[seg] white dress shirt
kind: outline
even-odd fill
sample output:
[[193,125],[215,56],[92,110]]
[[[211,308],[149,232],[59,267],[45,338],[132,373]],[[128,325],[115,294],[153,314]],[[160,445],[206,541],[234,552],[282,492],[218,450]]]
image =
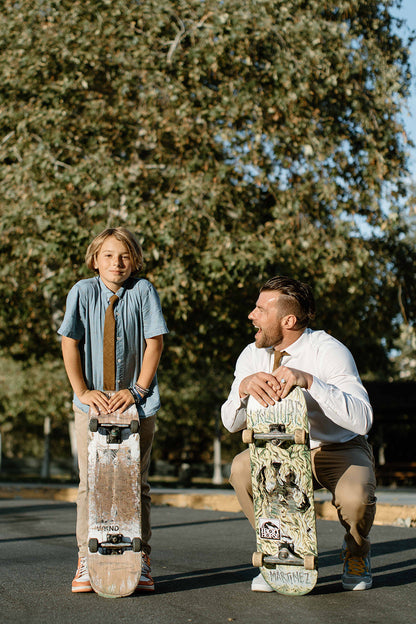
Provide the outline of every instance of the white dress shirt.
[[[346,442],[359,435],[366,435],[372,426],[373,414],[367,393],[361,382],[355,362],[349,350],[339,341],[323,331],[314,331],[307,328],[297,341],[284,350],[287,354],[282,358],[281,365],[306,372],[314,376],[310,390],[304,390],[309,419],[311,448],[333,443]],[[241,353],[236,363],[235,376],[228,399],[222,406],[221,413],[223,424],[231,432],[239,431],[246,426],[246,414],[247,406],[256,408],[263,407],[251,396],[241,399],[239,395],[239,385],[244,378],[257,372],[273,373],[274,352],[272,348],[257,348],[255,343],[250,343]]]

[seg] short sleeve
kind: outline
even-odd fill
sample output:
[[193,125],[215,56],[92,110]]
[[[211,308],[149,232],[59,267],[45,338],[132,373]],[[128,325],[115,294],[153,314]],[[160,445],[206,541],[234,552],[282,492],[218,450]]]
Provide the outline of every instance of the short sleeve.
[[167,325],[164,318],[158,293],[152,284],[146,281],[146,287],[144,290],[142,302],[143,318],[143,330],[145,339],[149,339],[153,337],[168,333]]
[[84,336],[85,332],[84,324],[82,320],[81,310],[80,291],[76,283],[69,292],[67,297],[65,313],[63,321],[58,331],[58,334],[77,340],[81,340]]

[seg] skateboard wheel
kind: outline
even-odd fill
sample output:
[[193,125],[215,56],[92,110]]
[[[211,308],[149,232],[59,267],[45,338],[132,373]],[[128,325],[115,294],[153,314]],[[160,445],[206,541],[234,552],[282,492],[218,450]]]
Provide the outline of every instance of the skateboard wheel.
[[142,542],[141,538],[136,537],[132,539],[132,548],[133,552],[140,552],[142,549]]
[[295,444],[306,444],[307,435],[305,430],[303,429],[296,429],[294,433],[294,440]]
[[252,558],[252,563],[254,567],[261,567],[263,566],[264,554],[265,553],[259,552],[254,552]]
[[139,421],[137,420],[132,420],[130,424],[130,427],[131,433],[135,434],[139,432]]
[[249,444],[253,443],[254,438],[254,434],[253,430],[249,429],[245,429],[242,433],[242,439],[243,443]]
[[316,559],[314,555],[307,555],[304,559],[304,568],[307,570],[314,570],[315,568],[315,563]]
[[89,428],[91,432],[97,432],[98,430],[98,419],[96,418],[91,418],[89,424]]
[[94,538],[90,538],[88,545],[89,551],[92,553],[97,553],[98,551],[98,545],[99,547],[98,539]]

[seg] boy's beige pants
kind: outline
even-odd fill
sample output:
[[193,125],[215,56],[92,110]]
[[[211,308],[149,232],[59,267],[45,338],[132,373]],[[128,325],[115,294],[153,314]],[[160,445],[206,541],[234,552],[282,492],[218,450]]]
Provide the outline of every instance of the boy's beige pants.
[[[324,487],[332,493],[332,503],[336,507],[340,521],[346,531],[345,539],[349,550],[355,556],[366,556],[370,549],[370,542],[367,538],[373,523],[376,509],[374,460],[371,447],[363,436],[358,436],[349,442],[326,445],[312,450],[311,455],[315,489]],[[249,448],[235,457],[232,464],[230,480],[243,511],[254,528],[254,513],[250,464]]]
[[[77,511],[76,534],[79,553],[80,558],[87,556],[88,528],[87,479],[88,437],[88,415],[74,405],[75,429],[77,443],[79,474],[80,480],[77,499]],[[151,501],[148,477],[156,416],[140,419],[140,440],[141,462],[141,494],[142,516],[142,533],[143,551],[149,554],[151,549],[149,543],[151,535],[150,516]]]

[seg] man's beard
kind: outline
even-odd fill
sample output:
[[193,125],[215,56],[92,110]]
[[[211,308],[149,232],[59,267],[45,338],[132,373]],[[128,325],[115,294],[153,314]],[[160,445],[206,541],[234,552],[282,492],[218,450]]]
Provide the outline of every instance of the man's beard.
[[257,348],[266,348],[273,347],[280,344],[283,340],[283,334],[280,325],[272,332],[266,332],[260,328],[259,331],[255,336],[255,343]]

